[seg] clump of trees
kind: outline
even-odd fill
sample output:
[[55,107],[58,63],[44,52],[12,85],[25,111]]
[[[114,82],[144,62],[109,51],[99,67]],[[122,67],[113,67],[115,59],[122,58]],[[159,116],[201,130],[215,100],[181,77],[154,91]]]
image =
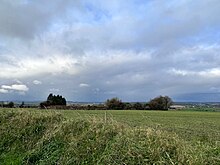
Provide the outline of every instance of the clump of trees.
[[142,110],[146,109],[146,108],[145,104],[143,104],[138,102],[133,105],[133,109],[138,110]]
[[47,102],[49,102],[51,106],[52,105],[66,105],[66,99],[60,95],[53,95],[52,93],[50,94],[49,95],[47,99]]
[[133,110],[131,109],[138,110],[142,110],[146,109],[146,105],[142,103],[136,102],[138,103],[126,103],[122,102],[119,98],[115,97],[116,98],[109,99],[105,102],[106,108],[110,110],[110,109],[113,110]]
[[150,99],[149,105],[148,103],[150,109],[157,110],[168,110],[172,104],[173,102],[171,98],[167,96],[160,96],[155,98],[151,100]]
[[57,105],[66,106],[66,99],[60,95],[53,95],[51,92],[47,98],[47,101],[45,101],[41,103],[40,102],[40,107],[43,108],[47,107],[48,106],[55,106]]
[[107,100],[105,104],[106,104],[107,108],[107,109],[118,110],[123,110],[125,106],[125,105],[121,100],[116,97],[115,98],[109,99]]
[[10,102],[5,104],[2,103],[2,107],[9,108],[14,108],[14,102]]

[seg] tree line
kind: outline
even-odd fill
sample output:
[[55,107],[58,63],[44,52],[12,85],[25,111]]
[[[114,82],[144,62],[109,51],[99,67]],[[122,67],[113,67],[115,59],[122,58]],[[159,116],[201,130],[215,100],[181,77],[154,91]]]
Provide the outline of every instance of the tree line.
[[58,107],[60,109],[71,109],[72,106],[72,109],[86,109],[90,110],[94,109],[105,110],[144,110],[150,109],[155,110],[168,110],[172,104],[173,102],[171,98],[167,96],[160,96],[150,100],[149,102],[143,103],[138,102],[134,103],[122,102],[123,101],[116,97],[109,99],[108,98],[104,104],[94,105],[74,105],[66,107],[66,99],[60,95],[53,95],[52,93],[47,97],[47,101],[40,103],[40,107],[44,109],[50,107],[54,108]]
[[172,99],[170,97],[166,96],[160,96],[150,100],[149,102],[145,103],[139,103],[141,102],[133,103],[123,103],[120,99],[116,98],[108,99],[105,103],[107,107],[107,109],[124,110],[132,109],[137,110],[153,109],[154,110],[168,110],[173,103]]
[[[63,96],[59,95],[54,95],[50,93],[47,98],[47,100],[40,103],[39,106],[42,109],[54,108],[57,109],[69,109],[78,110],[76,109],[83,110],[168,110],[173,103],[172,99],[170,97],[166,96],[160,96],[150,100],[151,101],[143,103],[139,102],[133,103],[128,102],[124,102],[118,98],[116,97],[109,99],[108,98],[104,104],[92,104],[85,105],[81,104],[67,105],[66,99]],[[15,107],[13,102],[10,102],[6,104],[2,104],[2,107],[11,108]],[[23,101],[22,104],[18,106],[21,108],[30,107],[24,105]]]

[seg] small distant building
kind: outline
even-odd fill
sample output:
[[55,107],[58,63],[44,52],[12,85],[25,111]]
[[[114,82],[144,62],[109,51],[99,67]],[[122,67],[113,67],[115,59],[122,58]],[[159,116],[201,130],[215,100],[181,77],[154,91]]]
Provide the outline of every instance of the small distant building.
[[183,109],[187,107],[183,105],[172,105],[171,107],[170,105],[170,109]]

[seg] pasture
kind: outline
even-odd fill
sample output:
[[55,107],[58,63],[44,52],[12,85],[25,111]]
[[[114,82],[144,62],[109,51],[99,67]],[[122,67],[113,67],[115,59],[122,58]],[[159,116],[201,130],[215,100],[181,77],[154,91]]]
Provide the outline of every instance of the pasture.
[[0,161],[4,164],[10,163],[21,164],[27,164],[31,163],[42,164],[49,164],[48,159],[53,163],[70,164],[139,164],[179,164],[220,164],[220,112],[175,111],[148,111],[126,110],[105,110],[107,111],[87,110],[74,111],[66,110],[50,110],[28,109],[0,109],[0,117],[1,121],[0,126],[1,130],[0,135],[2,137],[0,141]]
[[183,111],[143,111],[131,110],[125,111],[127,110],[120,111],[112,110],[110,111],[61,111],[61,113],[68,118],[87,118],[85,119],[94,118],[99,118],[105,120],[105,112],[106,114],[106,121],[111,120],[123,123],[128,125],[132,127],[148,127],[156,129],[163,130],[171,132],[178,134],[182,138],[189,140],[196,140],[212,142],[218,141],[220,142],[220,112],[205,112]]

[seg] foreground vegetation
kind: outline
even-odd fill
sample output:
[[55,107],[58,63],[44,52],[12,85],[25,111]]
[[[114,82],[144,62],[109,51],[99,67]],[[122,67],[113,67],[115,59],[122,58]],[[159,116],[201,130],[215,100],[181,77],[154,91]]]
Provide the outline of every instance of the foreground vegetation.
[[0,109],[0,160],[1,164],[154,164],[220,164],[220,113],[216,112],[197,112],[143,111],[57,111],[52,110],[48,111],[34,109],[30,110],[18,110]]

